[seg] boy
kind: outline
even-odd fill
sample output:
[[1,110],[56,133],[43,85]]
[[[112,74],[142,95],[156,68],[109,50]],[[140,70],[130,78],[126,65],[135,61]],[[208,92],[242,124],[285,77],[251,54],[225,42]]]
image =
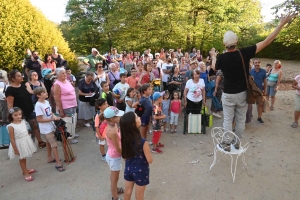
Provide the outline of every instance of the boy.
[[[36,102],[35,107],[36,118],[39,125],[40,133],[44,135],[46,140],[46,145],[48,156],[48,163],[52,163],[56,162],[56,164],[55,168],[59,171],[61,172],[65,170],[65,169],[61,163],[58,155],[57,146],[58,146],[56,138],[54,134],[54,127],[53,120],[59,120],[60,118],[55,116],[52,112],[51,106],[50,105],[46,98],[48,98],[48,94],[45,88],[41,87],[38,87],[34,89],[34,94],[38,97],[38,101]],[[54,157],[53,159],[52,154],[53,152]]]
[[126,82],[126,74],[122,73],[120,75],[120,81],[122,82],[117,83],[114,87],[112,91],[113,91],[114,96],[116,99],[116,107],[120,110],[125,111],[125,104],[124,100],[126,96],[127,91],[129,87],[129,86]]
[[161,154],[164,152],[159,149],[160,147],[164,147],[164,144],[159,143],[159,140],[161,136],[162,123],[163,125],[162,119],[165,119],[166,117],[167,116],[162,113],[162,109],[160,105],[162,104],[162,103],[164,92],[160,93],[161,92],[155,92],[153,95],[154,104],[153,105],[153,126],[154,124],[153,133],[153,140],[152,138],[153,146],[152,153],[157,153]]
[[106,100],[109,106],[113,106],[113,94],[112,94],[110,90],[109,92],[109,85],[106,81],[102,81],[101,83],[101,87],[103,92],[102,91],[101,98],[102,98]]
[[[141,92],[142,98],[131,106],[136,108],[140,104],[143,109],[144,107],[144,112],[141,118],[141,136],[145,139],[147,140],[147,132],[149,128],[150,119],[152,115],[152,111],[153,107],[152,108],[152,103],[149,97],[151,96],[152,92],[152,87],[149,85],[151,84],[144,84],[141,88]],[[153,142],[149,142],[150,146],[152,143]]]
[[76,80],[75,76],[71,74],[72,72],[70,68],[67,67],[65,68],[67,76],[67,80],[74,86],[75,86],[75,82]]
[[131,71],[131,76],[127,78],[126,82],[128,83],[131,88],[137,89],[137,84],[139,79],[140,78],[136,77],[137,72],[136,68],[132,68]]

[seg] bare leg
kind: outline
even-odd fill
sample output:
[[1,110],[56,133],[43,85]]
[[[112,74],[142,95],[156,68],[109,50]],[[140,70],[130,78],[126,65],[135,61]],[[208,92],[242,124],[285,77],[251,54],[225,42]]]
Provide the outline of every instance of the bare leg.
[[275,96],[274,96],[272,97],[271,98],[271,106],[274,107],[276,97],[275,99]]
[[41,139],[41,136],[39,130],[38,125],[36,121],[36,119],[33,119],[29,121],[29,123],[31,127],[32,131],[34,135],[37,139],[39,143],[44,141]]
[[28,170],[26,164],[26,159],[20,159],[19,162],[21,168],[23,172],[23,174],[25,177],[29,177],[30,176],[28,172]]
[[58,154],[57,147],[52,147],[52,151],[55,159],[56,161],[56,166],[62,166],[62,165],[59,158]]
[[149,125],[145,126],[141,126],[141,134],[142,138],[147,139],[147,133],[149,126]]
[[144,200],[144,193],[146,188],[146,184],[145,186],[140,186],[136,185],[136,190],[135,197],[136,195],[136,200]]
[[119,175],[120,171],[111,171],[110,180],[111,178],[111,193],[113,198],[116,199],[118,198],[117,191],[117,184],[119,179]]
[[52,149],[49,143],[47,142],[46,141],[46,146],[47,152],[48,162],[54,161],[53,160],[52,153]]
[[173,124],[170,124],[170,131],[173,130]]
[[105,146],[104,145],[100,145],[100,152],[102,156],[105,155]]
[[300,111],[295,111],[294,114],[294,122],[298,123],[300,115]]
[[126,181],[125,179],[125,189],[124,196],[124,200],[130,200],[131,198],[132,193],[134,185],[134,182]]

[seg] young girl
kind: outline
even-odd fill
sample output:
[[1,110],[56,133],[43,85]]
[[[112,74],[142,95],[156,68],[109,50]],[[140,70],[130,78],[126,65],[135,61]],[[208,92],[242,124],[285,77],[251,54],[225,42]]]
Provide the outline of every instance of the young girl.
[[164,131],[166,132],[169,130],[165,127],[168,127],[166,126],[169,121],[169,116],[170,100],[170,95],[168,91],[165,91],[165,93],[163,97],[162,106],[162,111],[165,116],[166,114],[166,118],[163,120],[164,124]]
[[136,109],[132,107],[132,106],[135,101],[135,97],[136,93],[134,88],[129,88],[127,91],[127,93],[125,99],[126,106],[125,113],[130,112],[134,112],[135,110]]
[[150,150],[149,145],[146,139],[142,138],[138,128],[141,126],[141,121],[139,117],[133,112],[129,112],[122,116],[120,120],[121,137],[122,151],[122,156],[125,161],[125,168],[124,172],[125,186],[124,200],[130,200],[134,185],[136,183],[136,188],[135,199],[144,199],[144,194],[146,187],[149,183],[149,164],[151,164],[153,160]]
[[107,124],[105,120],[104,119],[103,114],[101,115],[108,106],[108,104],[106,100],[102,98],[96,100],[95,105],[96,110],[98,110],[97,114],[95,116],[95,125],[94,125],[96,133],[96,137],[100,146],[100,152],[102,156],[101,160],[105,162],[106,162],[105,146],[106,142],[105,139],[106,137],[104,129],[106,128]]
[[[145,109],[144,109],[142,105],[138,104],[135,108],[135,113],[136,113],[138,117],[142,117],[143,114]],[[141,88],[137,91],[136,92],[137,101],[139,101],[140,100],[142,96],[140,90]]]
[[149,83],[153,80],[155,79],[153,73],[151,72],[152,68],[151,64],[149,63],[145,63],[144,68],[145,71],[143,73],[140,77],[138,82],[138,86],[141,86],[147,83]]
[[24,177],[26,181],[33,181],[33,177],[29,174],[31,174],[37,171],[34,169],[29,169],[28,171],[26,164],[26,159],[27,157],[31,157],[33,153],[37,151],[37,149],[29,134],[27,129],[26,122],[23,118],[21,109],[17,107],[14,107],[9,110],[9,114],[8,118],[9,122],[11,122],[7,127],[10,137],[10,144],[9,148],[8,153],[9,158],[12,159],[16,156],[14,155],[19,155],[19,161]]
[[110,168],[111,172],[110,178],[111,182],[111,188],[112,200],[119,200],[118,195],[118,193],[123,193],[125,189],[121,188],[118,188],[117,185],[119,179],[119,175],[121,168],[122,170],[121,151],[121,143],[120,132],[117,124],[120,120],[120,116],[124,115],[124,111],[119,110],[115,107],[111,106],[107,108],[104,111],[103,115],[107,122],[106,135],[106,139],[108,147],[107,153],[106,156],[106,160]]
[[[178,119],[179,114],[181,117],[181,102],[179,98],[179,92],[177,91],[176,90],[173,94],[174,99],[171,101],[170,108],[170,130],[171,134],[175,132],[175,133],[177,132],[176,127],[177,129]],[[174,128],[173,126],[174,123]]]

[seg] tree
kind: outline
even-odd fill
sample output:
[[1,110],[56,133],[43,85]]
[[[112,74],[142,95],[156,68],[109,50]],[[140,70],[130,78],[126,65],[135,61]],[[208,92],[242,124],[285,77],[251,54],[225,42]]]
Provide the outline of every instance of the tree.
[[0,21],[1,25],[0,30],[1,30],[0,41],[0,66],[9,70],[14,69],[21,69],[21,63],[24,57],[24,53],[26,49],[38,50],[40,55],[42,56],[47,53],[51,53],[51,46],[58,46],[60,52],[69,62],[72,68],[76,71],[77,65],[75,55],[70,49],[67,42],[64,39],[61,32],[60,32],[55,24],[46,19],[46,17],[39,11],[27,0],[0,0]]

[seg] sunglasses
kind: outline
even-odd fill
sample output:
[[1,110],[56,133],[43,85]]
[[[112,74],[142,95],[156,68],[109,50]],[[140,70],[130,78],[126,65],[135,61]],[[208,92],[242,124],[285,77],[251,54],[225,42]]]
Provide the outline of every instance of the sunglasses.
[[153,64],[157,64],[157,62],[153,62]]

